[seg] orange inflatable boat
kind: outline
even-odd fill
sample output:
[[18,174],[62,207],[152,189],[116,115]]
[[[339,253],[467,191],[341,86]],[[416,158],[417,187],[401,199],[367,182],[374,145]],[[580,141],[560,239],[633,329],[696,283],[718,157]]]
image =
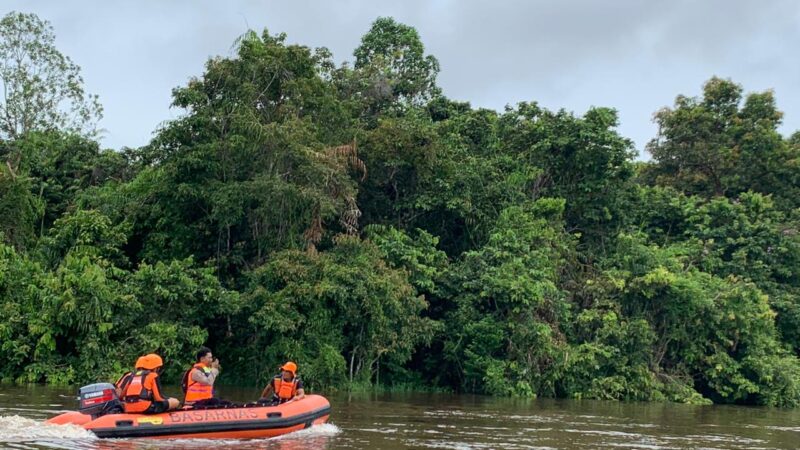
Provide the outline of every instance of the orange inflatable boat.
[[[292,401],[276,406],[264,406],[250,405],[213,409],[187,409],[155,414],[137,414],[115,413],[114,402],[118,403],[112,385],[107,385],[93,392],[99,392],[94,400],[85,400],[82,388],[81,395],[81,411],[68,412],[49,419],[46,423],[55,424],[74,424],[91,431],[100,438],[268,438],[307,428],[313,425],[325,423],[329,417],[331,408],[327,399],[318,395],[307,395],[303,399]],[[95,407],[85,407],[86,402],[93,402]]]

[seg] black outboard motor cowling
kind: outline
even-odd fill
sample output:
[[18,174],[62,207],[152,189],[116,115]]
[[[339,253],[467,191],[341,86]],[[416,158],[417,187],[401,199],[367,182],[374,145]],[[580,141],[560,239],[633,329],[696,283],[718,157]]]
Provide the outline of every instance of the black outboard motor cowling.
[[115,386],[109,383],[96,383],[79,388],[79,411],[84,414],[90,415],[95,417],[111,413],[118,413],[123,411],[123,407],[117,395]]

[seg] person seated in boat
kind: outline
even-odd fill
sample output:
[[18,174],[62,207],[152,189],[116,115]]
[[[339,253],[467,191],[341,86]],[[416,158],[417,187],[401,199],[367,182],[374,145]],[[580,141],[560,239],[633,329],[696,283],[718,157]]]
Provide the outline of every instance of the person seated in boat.
[[289,361],[280,367],[281,373],[272,378],[262,392],[261,396],[258,403],[279,404],[287,402],[291,400],[297,400],[301,399],[305,396],[302,381],[297,375],[297,365],[293,362]]
[[148,354],[139,359],[134,372],[123,380],[120,387],[121,393],[120,398],[126,413],[156,414],[180,408],[180,402],[177,398],[163,397],[160,379],[160,373],[163,368],[163,360],[158,354]]
[[[122,396],[122,389],[125,384],[129,382],[128,378],[134,373],[132,371],[128,371],[123,374],[114,384],[116,389],[116,393],[118,398]],[[144,362],[145,358],[144,356],[140,356],[137,360],[135,366],[134,364],[134,369],[141,367],[142,363]]]
[[227,402],[215,398],[214,384],[219,373],[219,361],[213,355],[211,350],[207,347],[201,347],[196,354],[196,361],[194,365],[187,370],[184,374],[182,382],[182,388],[185,393],[184,405],[193,407],[206,406],[216,406]]

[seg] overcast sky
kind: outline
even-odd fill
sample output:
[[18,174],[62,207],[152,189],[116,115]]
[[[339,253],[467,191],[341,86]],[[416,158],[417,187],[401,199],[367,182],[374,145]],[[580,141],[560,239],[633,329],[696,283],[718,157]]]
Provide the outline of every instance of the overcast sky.
[[35,13],[54,24],[59,49],[82,67],[87,90],[99,95],[105,109],[103,145],[112,148],[146,144],[160,123],[180,115],[181,111],[169,108],[171,89],[202,73],[205,60],[214,55],[231,55],[231,42],[249,28],[287,33],[289,42],[329,47],[337,61],[353,60],[352,53],[375,17],[390,16],[419,30],[427,51],[441,62],[439,84],[449,98],[471,102],[473,106],[497,109],[522,101],[536,101],[551,109],[564,108],[581,115],[589,106],[610,106],[620,111],[620,132],[633,140],[640,151],[656,131],[651,115],[660,108],[672,104],[676,94],[699,95],[703,82],[715,74],[742,83],[747,92],[773,89],[785,114],[782,132],[787,135],[800,128],[800,0],[738,1],[643,0],[461,1],[268,1],[264,0],[212,1],[66,1],[2,0],[0,14],[14,10]]

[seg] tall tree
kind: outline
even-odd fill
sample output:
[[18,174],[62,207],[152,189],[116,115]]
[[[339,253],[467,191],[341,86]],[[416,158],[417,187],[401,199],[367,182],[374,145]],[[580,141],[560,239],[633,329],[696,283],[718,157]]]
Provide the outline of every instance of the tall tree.
[[674,108],[665,108],[655,114],[655,120],[659,127],[659,136],[648,144],[648,149],[658,163],[662,174],[659,180],[664,184],[670,184],[687,193],[698,193],[721,196],[725,194],[728,189],[734,161],[734,148],[732,132],[742,95],[742,87],[730,81],[714,78],[705,84],[702,98],[678,96]]
[[0,100],[0,138],[14,139],[30,131],[60,129],[87,135],[95,135],[97,122],[102,116],[102,109],[97,96],[85,92],[79,66],[55,47],[55,35],[51,25],[34,14],[12,12],[0,19],[0,84],[3,88]]
[[656,113],[655,120],[659,127],[659,136],[647,145],[657,164],[649,169],[649,177],[659,184],[671,186],[688,194],[735,197],[749,190],[772,195],[778,198],[778,204],[787,209],[797,207],[800,193],[796,172],[798,153],[777,131],[783,115],[777,108],[773,93],[769,91],[743,96],[743,87],[733,82],[714,77],[704,85],[702,99],[678,96],[674,108],[666,108]]
[[357,207],[355,183],[349,169],[363,170],[363,163],[358,159],[355,146],[344,140],[345,131],[336,136],[330,130],[348,130],[347,112],[321,73],[329,62],[326,52],[313,52],[306,46],[285,44],[285,35],[272,36],[266,31],[260,36],[251,31],[241,38],[236,57],[210,59],[203,76],[174,91],[174,105],[186,109],[188,114],[164,127],[143,154],[150,167],[139,176],[152,179],[147,186],[150,209],[141,213],[149,216],[141,231],[147,258],[160,259],[168,255],[182,258],[193,255],[200,259],[215,258],[220,268],[237,269],[245,265],[262,263],[269,253],[278,249],[314,246],[321,242],[331,227],[354,234],[360,212]]
[[439,68],[438,60],[433,56],[424,54],[424,46],[417,31],[413,27],[400,23],[389,17],[381,17],[376,20],[369,31],[362,37],[361,44],[355,51],[355,68],[365,73],[369,82],[371,96],[378,100],[387,100],[391,101],[402,100],[412,104],[420,104],[436,95],[439,91],[435,83]]
[[619,135],[615,128],[618,123],[616,111],[608,108],[591,108],[581,118],[565,111],[551,112],[533,103],[521,103],[514,109],[509,109],[501,118],[498,132],[503,150],[506,154],[516,157],[518,166],[527,165],[533,172],[537,168],[541,169],[537,177],[527,184],[529,196],[534,199],[544,196],[566,199],[565,219],[569,229],[579,231],[589,238],[602,238],[607,228],[616,226],[625,214],[623,197],[633,173],[631,161],[634,154],[631,141]]

